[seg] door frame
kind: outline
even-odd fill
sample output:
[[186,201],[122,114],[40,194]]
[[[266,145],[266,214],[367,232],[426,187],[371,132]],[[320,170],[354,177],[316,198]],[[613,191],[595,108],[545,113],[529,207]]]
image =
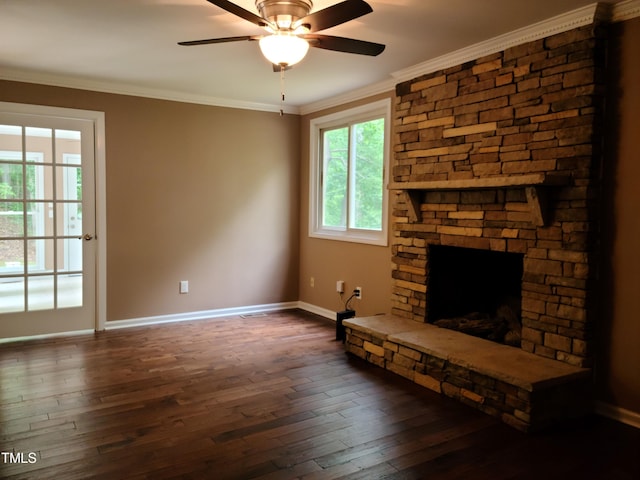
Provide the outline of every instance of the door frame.
[[94,329],[98,331],[104,330],[106,326],[106,316],[107,312],[106,303],[107,275],[106,277],[107,259],[106,253],[107,237],[106,212],[106,162],[105,139],[105,113],[97,111],[7,102],[0,102],[0,110],[6,112],[27,115],[57,117],[91,121],[93,125],[94,134],[95,202],[95,235],[96,261]]

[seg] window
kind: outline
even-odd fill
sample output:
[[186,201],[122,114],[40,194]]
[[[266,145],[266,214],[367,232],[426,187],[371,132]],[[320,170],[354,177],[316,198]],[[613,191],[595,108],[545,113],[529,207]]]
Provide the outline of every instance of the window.
[[310,236],[314,237],[381,245],[387,245],[387,203],[386,176],[389,152],[389,134],[390,100],[385,100],[312,120],[310,140],[311,149],[310,190]]

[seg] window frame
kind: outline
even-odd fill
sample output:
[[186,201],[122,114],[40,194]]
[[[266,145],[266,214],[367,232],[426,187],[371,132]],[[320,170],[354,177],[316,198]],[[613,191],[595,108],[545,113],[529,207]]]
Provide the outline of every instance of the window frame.
[[[384,99],[310,120],[310,164],[309,230],[309,237],[360,243],[382,246],[388,246],[388,177],[390,153],[391,109],[391,99]],[[321,223],[323,202],[322,193],[322,170],[323,166],[322,147],[323,131],[330,129],[344,127],[350,127],[355,124],[367,122],[379,118],[384,118],[384,142],[383,161],[381,230],[373,230],[353,228],[349,227],[349,221],[344,229],[332,227],[323,227]],[[351,195],[347,193],[347,211],[352,210]],[[349,158],[349,171],[351,171],[351,152]],[[347,189],[351,188],[349,178],[347,184]]]

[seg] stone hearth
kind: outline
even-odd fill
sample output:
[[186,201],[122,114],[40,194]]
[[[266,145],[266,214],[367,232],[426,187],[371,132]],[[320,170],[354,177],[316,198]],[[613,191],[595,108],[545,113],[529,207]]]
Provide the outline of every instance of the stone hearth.
[[571,366],[564,363],[548,359],[511,347],[498,344],[454,331],[389,315],[350,319],[344,321],[347,336],[346,347],[348,352],[432,390],[458,400],[491,415],[520,430],[531,431],[543,428],[558,420],[582,414],[589,408],[588,395],[590,370]]
[[[439,330],[426,324],[429,308],[429,249],[435,246],[451,246],[521,254],[522,268],[520,309],[522,326],[521,350],[499,345],[482,346],[480,339],[463,340],[459,333],[440,344],[432,360],[429,346],[403,337],[388,338],[384,328],[365,340],[358,336],[364,326],[352,322],[347,330],[347,350],[370,359],[374,353],[385,368],[397,369],[396,355],[410,349],[407,378],[420,378],[422,365],[446,363],[434,377],[445,395],[456,389],[455,397],[475,404],[490,413],[502,416],[526,431],[544,422],[540,406],[564,402],[553,407],[553,415],[568,408],[565,401],[576,397],[568,393],[541,395],[535,381],[529,390],[524,370],[519,381],[517,372],[509,369],[510,383],[481,363],[489,354],[479,353],[471,362],[454,354],[462,344],[479,352],[494,352],[495,347],[511,349],[514,355],[526,354],[531,364],[560,364],[583,377],[592,364],[593,346],[594,285],[597,281],[598,221],[601,172],[601,132],[605,60],[604,31],[594,24],[521,45],[463,64],[396,85],[394,159],[390,189],[394,192],[392,250],[392,314],[384,320],[385,324],[410,321],[418,326],[423,341]],[[471,379],[474,374],[513,386],[531,399],[517,415],[508,398]],[[567,385],[574,385],[574,374],[558,376],[556,386],[571,378]],[[363,350],[362,341],[378,346],[375,352]],[[455,366],[467,372],[458,376],[446,370]],[[461,378],[448,387],[446,378]]]

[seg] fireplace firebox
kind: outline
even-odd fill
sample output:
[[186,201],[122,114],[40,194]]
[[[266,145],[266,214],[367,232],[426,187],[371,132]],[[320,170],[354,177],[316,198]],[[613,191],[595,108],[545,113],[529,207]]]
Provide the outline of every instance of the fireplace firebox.
[[523,272],[523,254],[450,246],[428,245],[428,277],[427,322],[433,324],[497,342],[519,347],[521,336],[521,288]]

